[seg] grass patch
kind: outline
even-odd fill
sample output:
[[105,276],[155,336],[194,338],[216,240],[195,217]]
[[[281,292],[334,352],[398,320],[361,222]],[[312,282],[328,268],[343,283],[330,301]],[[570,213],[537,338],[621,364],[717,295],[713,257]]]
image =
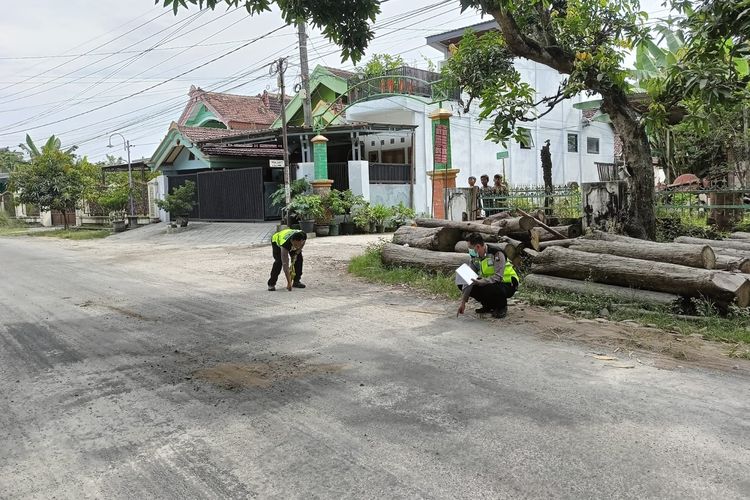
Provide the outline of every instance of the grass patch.
[[30,232],[26,235],[37,237],[50,237],[73,240],[87,240],[104,238],[110,235],[111,231],[107,229],[92,230],[86,229],[58,229],[60,230],[40,231]]
[[348,269],[350,273],[371,282],[395,285],[406,285],[415,289],[443,296],[448,299],[460,299],[460,293],[455,283],[454,277],[430,272],[410,267],[386,267],[382,262],[380,245],[376,244],[368,246],[364,254],[353,258],[350,262]]
[[[698,316],[683,318],[677,316],[669,309],[648,304],[627,304],[615,303],[609,298],[597,296],[586,296],[560,292],[549,292],[535,288],[522,287],[517,295],[531,304],[547,307],[558,306],[565,308],[565,312],[580,316],[598,317],[605,307],[609,312],[608,320],[616,321],[631,320],[643,325],[650,325],[663,330],[687,336],[697,334],[707,339],[738,344],[750,344],[750,312],[746,309],[732,308],[727,316],[721,316],[713,310],[711,304],[700,300],[694,300]],[[735,351],[734,357],[745,357],[746,350],[739,346]]]
[[[733,357],[750,359],[750,310],[733,308],[726,317],[714,313],[710,304],[703,301],[696,301],[697,316],[688,319],[677,317],[668,309],[647,304],[627,304],[615,303],[610,298],[595,296],[586,296],[561,292],[551,292],[523,286],[523,278],[521,278],[522,285],[515,297],[534,305],[545,307],[561,306],[568,313],[583,317],[598,317],[605,307],[609,312],[609,319],[613,321],[629,320],[686,336],[698,334],[704,338],[734,344],[729,353]],[[461,298],[453,277],[429,272],[409,267],[387,267],[381,262],[381,245],[375,244],[368,247],[363,255],[352,258],[348,268],[350,273],[371,282],[407,286],[452,300]]]

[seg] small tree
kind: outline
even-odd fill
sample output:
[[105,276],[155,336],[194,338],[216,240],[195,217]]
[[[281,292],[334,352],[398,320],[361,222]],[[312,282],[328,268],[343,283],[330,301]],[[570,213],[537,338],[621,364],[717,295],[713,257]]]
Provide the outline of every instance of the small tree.
[[58,147],[45,147],[33,153],[31,159],[28,163],[18,166],[17,170],[11,174],[10,180],[11,188],[18,193],[18,200],[22,203],[37,204],[41,210],[54,210],[61,211],[64,215],[64,227],[68,228],[67,212],[75,209],[83,198],[91,182],[91,165],[85,158],[77,160],[70,151],[63,151]]
[[158,207],[168,212],[173,216],[185,219],[183,226],[187,226],[187,219],[196,203],[195,200],[195,194],[196,192],[195,183],[191,181],[187,181],[181,186],[174,189],[172,193],[165,196],[165,199],[156,201]]

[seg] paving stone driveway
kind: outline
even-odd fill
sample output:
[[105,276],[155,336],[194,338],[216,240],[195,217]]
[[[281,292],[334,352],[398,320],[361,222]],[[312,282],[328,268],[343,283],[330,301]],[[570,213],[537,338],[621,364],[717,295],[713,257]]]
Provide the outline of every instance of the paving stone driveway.
[[146,242],[192,246],[237,245],[260,245],[269,242],[275,230],[276,223],[218,223],[191,221],[186,228],[171,228],[165,223],[152,224],[110,236],[107,241],[130,242]]

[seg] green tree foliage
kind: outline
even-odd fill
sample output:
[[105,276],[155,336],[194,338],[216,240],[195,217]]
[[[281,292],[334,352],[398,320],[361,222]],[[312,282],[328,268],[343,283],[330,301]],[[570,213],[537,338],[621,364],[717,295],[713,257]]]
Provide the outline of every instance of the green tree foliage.
[[388,54],[374,54],[368,62],[364,66],[357,68],[357,72],[364,77],[375,77],[387,74],[389,72],[405,65],[404,59],[400,56],[392,56]]
[[156,201],[158,207],[170,213],[171,216],[180,217],[188,217],[196,203],[195,199],[196,195],[196,186],[194,182],[190,181],[186,181],[183,185],[173,190],[171,194],[166,195],[165,199]]
[[22,152],[13,151],[7,148],[0,148],[0,173],[13,173],[18,167],[24,163],[24,158]]
[[[640,40],[648,38],[649,32],[644,22],[647,17],[636,0],[533,0],[522,2],[514,0],[460,0],[463,9],[477,9],[495,19],[500,27],[500,32],[471,40],[469,48],[464,51],[460,46],[453,54],[468,62],[464,68],[453,68],[456,80],[472,83],[470,95],[481,98],[481,117],[494,119],[489,138],[501,142],[514,135],[520,141],[518,123],[540,118],[563,100],[583,91],[601,94],[602,108],[623,140],[625,158],[631,173],[626,230],[632,236],[654,238],[655,232],[653,173],[649,142],[640,114],[627,98],[630,88],[624,63],[625,54]],[[565,77],[556,92],[535,98],[535,89],[521,82],[514,70],[507,71],[511,58],[525,58],[556,70]]]
[[374,34],[368,22],[374,22],[380,11],[380,0],[162,0],[156,0],[156,4],[163,3],[164,6],[172,7],[176,14],[181,7],[186,8],[190,4],[203,8],[215,9],[223,5],[234,7],[244,6],[251,15],[271,10],[273,3],[280,9],[283,18],[289,25],[300,21],[307,21],[317,28],[321,29],[324,36],[342,48],[342,56],[344,60],[350,59],[355,63],[360,60]]
[[[90,163],[84,158],[78,159],[69,151],[60,150],[59,143],[51,140],[42,149],[30,148],[31,160],[27,163],[21,164],[11,175],[10,180],[11,188],[16,191],[19,202],[37,205],[42,210],[58,210],[64,213],[75,209],[83,199],[88,190],[92,189],[92,185],[97,177],[98,167]],[[66,229],[68,222],[65,218]]]

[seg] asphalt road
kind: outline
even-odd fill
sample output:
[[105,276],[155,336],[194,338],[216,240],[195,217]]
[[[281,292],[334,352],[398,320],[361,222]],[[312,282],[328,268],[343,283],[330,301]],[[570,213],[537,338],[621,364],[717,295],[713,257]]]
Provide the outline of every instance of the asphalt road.
[[[103,246],[100,250],[21,238],[0,241],[0,498],[640,498],[749,498],[750,494],[750,382],[745,374],[692,368],[660,370],[647,362],[628,369],[592,358],[585,346],[546,340],[535,334],[533,324],[494,321],[452,317],[453,306],[351,281],[323,255],[332,248],[310,244],[306,291],[265,292],[265,264],[259,264],[253,280],[202,271],[185,253],[172,260],[157,248],[121,265],[115,245]],[[260,263],[267,262],[267,248],[252,250]]]

